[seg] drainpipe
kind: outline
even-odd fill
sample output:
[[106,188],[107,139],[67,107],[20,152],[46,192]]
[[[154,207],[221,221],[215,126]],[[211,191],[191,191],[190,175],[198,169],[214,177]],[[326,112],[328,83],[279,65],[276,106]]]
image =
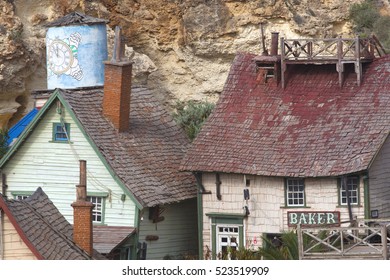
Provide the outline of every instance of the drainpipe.
[[341,182],[342,180],[342,187],[343,185],[346,191],[346,194],[348,210],[349,215],[349,219],[352,223],[353,219],[352,208],[350,201],[349,190],[347,182],[347,177],[345,176],[343,176]]
[[4,258],[4,248],[3,241],[4,243],[3,235],[4,223],[3,212],[1,208],[0,211],[0,260],[3,260]]

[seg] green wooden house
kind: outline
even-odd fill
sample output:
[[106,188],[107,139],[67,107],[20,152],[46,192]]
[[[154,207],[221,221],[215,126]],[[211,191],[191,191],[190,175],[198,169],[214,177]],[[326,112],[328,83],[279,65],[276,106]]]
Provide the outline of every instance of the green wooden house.
[[155,93],[147,88],[131,86],[131,63],[106,63],[104,87],[73,89],[55,89],[39,94],[49,96],[48,100],[0,162],[0,166],[3,177],[2,193],[11,198],[24,198],[29,196],[40,186],[65,218],[72,224],[73,214],[70,205],[74,200],[79,173],[79,160],[85,160],[87,164],[87,172],[88,198],[95,206],[93,210],[94,230],[94,248],[109,258],[118,259],[148,259],[179,258],[187,254],[195,254],[197,246],[196,186],[193,174],[178,171],[180,162],[189,143],[183,131],[178,127],[169,114],[155,98]]

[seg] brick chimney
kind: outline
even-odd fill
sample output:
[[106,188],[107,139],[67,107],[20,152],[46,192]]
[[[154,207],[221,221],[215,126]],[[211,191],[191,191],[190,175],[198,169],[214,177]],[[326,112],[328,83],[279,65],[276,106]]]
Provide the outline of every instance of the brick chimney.
[[70,205],[73,207],[74,216],[73,227],[73,240],[76,244],[87,252],[91,257],[93,252],[93,234],[92,211],[94,205],[86,200],[87,196],[86,185],[86,161],[80,159],[80,181],[79,185],[76,185],[76,201]]
[[129,130],[129,118],[130,112],[131,90],[132,63],[122,58],[124,49],[122,45],[121,34],[121,29],[116,26],[115,33],[115,40],[113,56],[111,61],[105,61],[104,87],[103,106],[103,113],[112,123],[119,132],[125,132]]

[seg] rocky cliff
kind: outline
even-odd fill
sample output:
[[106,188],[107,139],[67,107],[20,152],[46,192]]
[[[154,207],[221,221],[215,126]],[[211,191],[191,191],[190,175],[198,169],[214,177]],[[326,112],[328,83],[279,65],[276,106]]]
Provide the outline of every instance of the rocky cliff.
[[[164,0],[103,0],[99,1],[83,0],[2,0],[0,4],[0,127],[10,126],[33,106],[30,93],[33,89],[46,89],[45,31],[44,24],[73,11],[79,11],[92,16],[110,20],[109,27],[122,26],[126,39],[127,53],[135,62],[135,82],[147,84],[151,87],[158,87],[166,104],[172,104],[174,100],[187,100],[191,99],[215,101],[223,87],[231,61],[236,53],[241,51],[258,53],[262,52],[261,38],[259,24],[263,23],[267,44],[270,39],[270,31],[278,31],[282,37],[290,38],[309,37],[332,37],[336,36],[353,37],[348,19],[348,10],[353,3],[362,2],[358,0]],[[390,10],[388,1],[377,0],[378,6],[385,12]]]

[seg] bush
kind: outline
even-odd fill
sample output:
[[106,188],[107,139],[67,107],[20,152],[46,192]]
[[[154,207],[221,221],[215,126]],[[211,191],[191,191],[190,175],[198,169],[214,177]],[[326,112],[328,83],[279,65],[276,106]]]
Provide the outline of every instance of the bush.
[[381,16],[383,17],[378,18],[373,27],[373,31],[374,33],[378,38],[385,49],[386,53],[389,53],[390,47],[390,16]]
[[353,4],[350,9],[349,14],[351,20],[354,25],[354,30],[361,35],[369,35],[373,29],[375,23],[380,16],[378,9],[375,6],[372,0],[367,0],[359,4]]
[[0,158],[2,158],[4,156],[8,149],[7,144],[8,138],[9,140],[8,130],[6,130],[0,129]]
[[204,101],[199,102],[193,101],[184,102],[178,101],[175,106],[176,111],[173,116],[174,120],[184,129],[191,141],[195,139],[203,124],[213,110],[215,105],[211,103]]

